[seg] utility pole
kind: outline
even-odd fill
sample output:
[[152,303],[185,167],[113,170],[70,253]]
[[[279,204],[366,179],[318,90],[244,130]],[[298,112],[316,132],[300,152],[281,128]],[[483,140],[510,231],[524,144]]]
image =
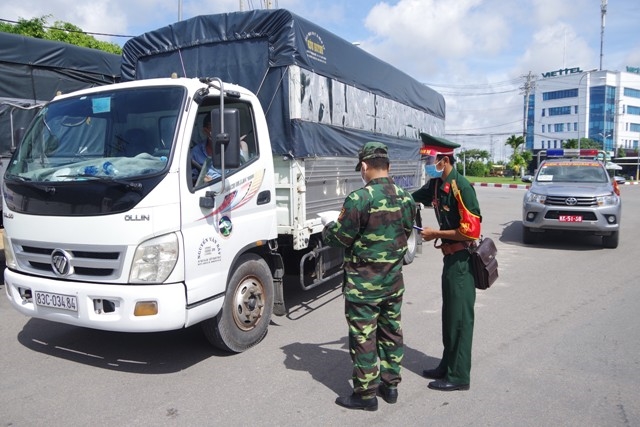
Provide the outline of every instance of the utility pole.
[[599,70],[602,70],[603,64],[603,43],[604,37],[605,21],[605,17],[607,10],[607,0],[601,0],[601,30],[600,53],[600,65]]

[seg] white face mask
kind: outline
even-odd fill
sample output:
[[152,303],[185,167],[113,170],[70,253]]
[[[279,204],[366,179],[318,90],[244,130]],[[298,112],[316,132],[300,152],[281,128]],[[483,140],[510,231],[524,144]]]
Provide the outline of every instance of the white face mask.
[[361,170],[361,176],[363,184],[364,185],[366,185],[368,181],[366,180],[365,175],[365,171],[363,167]]

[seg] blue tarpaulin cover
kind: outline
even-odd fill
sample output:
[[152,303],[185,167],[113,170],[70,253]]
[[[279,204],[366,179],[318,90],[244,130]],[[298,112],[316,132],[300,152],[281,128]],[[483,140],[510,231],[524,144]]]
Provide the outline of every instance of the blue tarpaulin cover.
[[[297,157],[320,156],[353,156],[364,143],[371,140],[384,142],[388,145],[392,159],[416,158],[420,145],[419,132],[438,134],[444,133],[445,103],[442,95],[389,64],[319,26],[284,9],[277,9],[199,16],[163,27],[130,39],[123,47],[121,75],[123,80],[169,77],[173,72],[185,77],[219,77],[224,81],[238,84],[256,93],[266,113],[274,154],[292,153]],[[301,110],[313,112],[311,120],[295,112]],[[299,68],[299,72],[292,72],[292,67]]]
[[23,36],[9,33],[0,32],[0,155],[9,155],[11,143],[11,121],[14,128],[26,126],[35,114],[35,110],[25,110],[14,107],[17,105],[24,108],[50,101],[58,91],[65,93],[85,88],[119,82],[120,74],[121,56],[102,51],[76,46],[66,43]]

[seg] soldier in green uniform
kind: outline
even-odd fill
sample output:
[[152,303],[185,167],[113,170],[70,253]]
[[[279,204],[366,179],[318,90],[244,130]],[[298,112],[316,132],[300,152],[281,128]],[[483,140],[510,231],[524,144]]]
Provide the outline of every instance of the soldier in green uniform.
[[475,282],[470,263],[470,255],[467,249],[472,242],[480,237],[481,227],[481,214],[475,191],[466,178],[458,173],[454,165],[454,149],[460,145],[444,139],[421,133],[423,144],[421,154],[426,163],[425,170],[428,180],[427,184],[413,193],[414,200],[427,206],[433,206],[439,226],[438,230],[426,227],[420,232],[425,241],[434,241],[434,246],[442,251],[444,264],[441,278],[442,296],[442,339],[444,348],[442,359],[437,367],[423,371],[423,376],[436,380],[429,383],[428,388],[442,391],[469,390],[474,319],[474,307],[476,295]]
[[345,301],[345,314],[349,329],[349,345],[353,366],[353,394],[335,399],[338,405],[351,409],[378,410],[377,393],[388,403],[396,403],[398,394],[397,386],[401,379],[400,371],[403,354],[403,336],[401,326],[401,308],[404,285],[402,271],[403,259],[407,249],[407,240],[411,233],[417,207],[410,194],[395,184],[389,174],[389,160],[387,146],[378,142],[367,142],[360,151],[356,170],[361,172],[365,186],[349,194],[336,221],[329,222],[322,231],[326,245],[345,248],[345,272],[343,290]]

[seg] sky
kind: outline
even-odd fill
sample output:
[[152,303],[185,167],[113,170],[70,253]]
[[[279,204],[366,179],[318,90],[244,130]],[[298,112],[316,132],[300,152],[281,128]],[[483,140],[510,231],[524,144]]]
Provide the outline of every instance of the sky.
[[394,1],[336,0],[313,1],[309,0],[94,0],[82,2],[75,0],[20,0],[0,3],[0,19],[12,21],[46,16],[49,24],[60,21],[72,23],[87,32],[107,34],[96,38],[123,45],[128,38],[107,35],[134,36],[193,16],[262,8],[284,8],[323,27],[385,61],[441,93],[446,101],[445,136],[467,148],[488,150],[495,160],[505,160],[512,152],[503,144],[510,135],[523,135],[523,88],[527,74],[539,80],[544,72],[578,66],[585,71],[600,67],[602,39],[602,70],[625,71],[627,66],[640,67],[640,0],[608,0],[604,34],[601,39],[601,0],[398,0]]

